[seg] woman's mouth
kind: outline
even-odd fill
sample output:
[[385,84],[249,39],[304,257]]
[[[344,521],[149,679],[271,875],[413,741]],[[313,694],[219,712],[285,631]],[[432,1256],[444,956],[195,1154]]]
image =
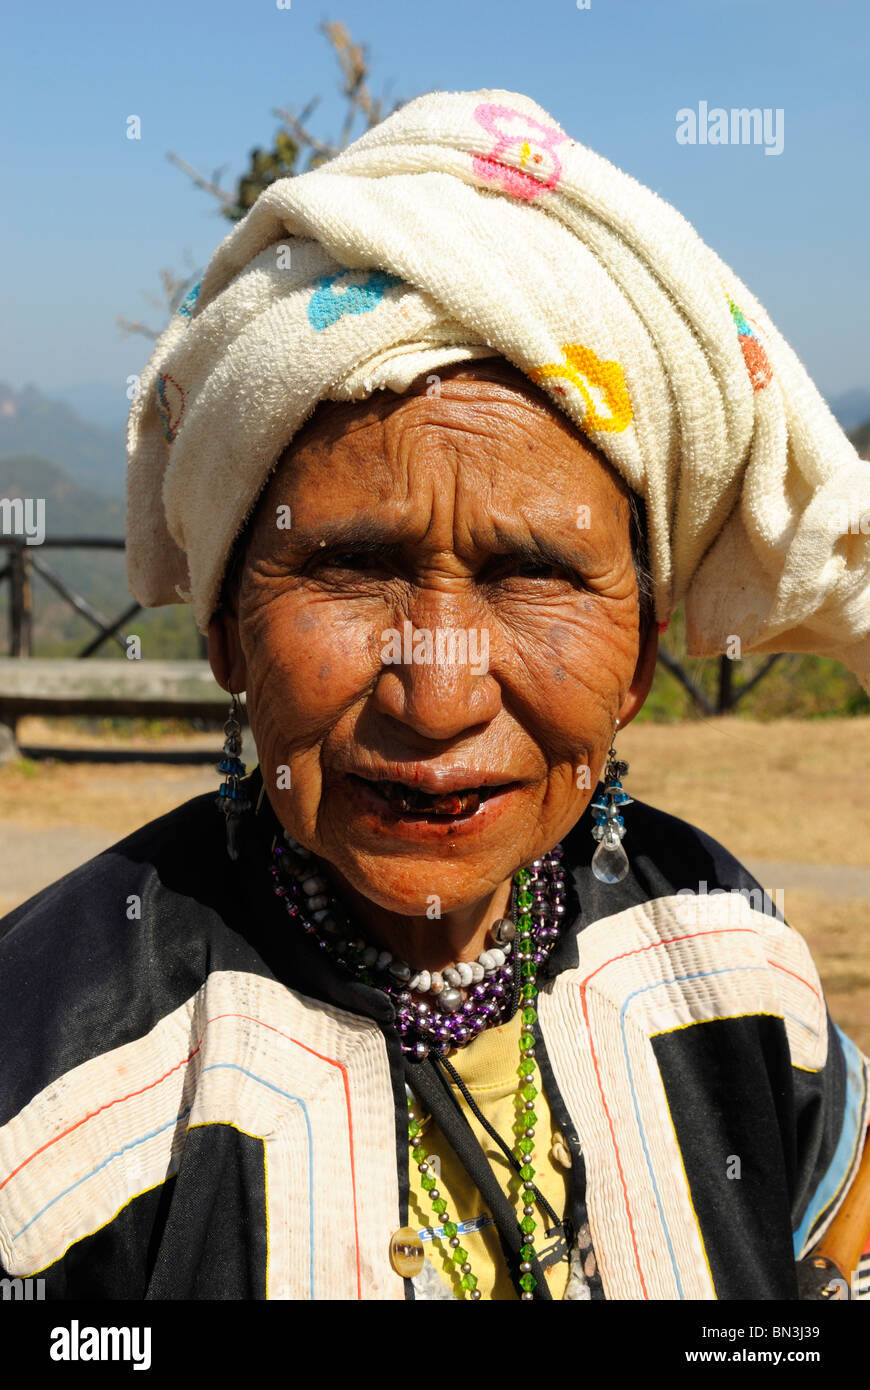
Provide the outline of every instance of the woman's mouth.
[[349,773],[349,779],[382,799],[390,810],[403,819],[412,820],[453,820],[474,815],[489,798],[513,789],[519,783],[507,782],[499,785],[471,786],[447,792],[431,792],[397,781],[374,781]]

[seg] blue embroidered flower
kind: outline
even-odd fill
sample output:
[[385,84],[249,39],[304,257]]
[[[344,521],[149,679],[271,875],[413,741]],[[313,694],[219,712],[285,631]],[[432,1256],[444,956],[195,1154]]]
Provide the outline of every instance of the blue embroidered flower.
[[381,270],[370,271],[361,285],[350,285],[339,294],[332,288],[336,282],[360,272],[348,269],[336,273],[319,277],[308,305],[308,319],[315,331],[322,331],[340,320],[344,315],[368,312],[379,304],[388,288],[401,283],[400,278]]
[[194,305],[197,299],[200,288],[201,281],[195,284],[189,291],[179,306],[177,311],[178,315],[189,319]]

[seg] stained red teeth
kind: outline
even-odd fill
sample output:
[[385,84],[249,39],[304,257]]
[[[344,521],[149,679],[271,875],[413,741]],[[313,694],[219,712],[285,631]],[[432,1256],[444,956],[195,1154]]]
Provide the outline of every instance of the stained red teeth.
[[379,788],[394,810],[404,813],[415,813],[433,815],[453,816],[476,811],[481,801],[481,789],[469,789],[465,791],[438,794],[426,792],[421,789],[408,787],[400,782],[378,783]]

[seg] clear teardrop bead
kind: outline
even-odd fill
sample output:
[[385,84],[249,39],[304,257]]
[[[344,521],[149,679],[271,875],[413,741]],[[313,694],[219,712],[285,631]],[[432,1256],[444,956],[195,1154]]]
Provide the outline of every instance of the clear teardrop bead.
[[238,817],[230,813],[226,818],[227,842],[227,852],[230,859],[234,861],[238,860],[239,856],[238,838]]
[[592,870],[595,876],[599,881],[610,884],[618,883],[627,875],[629,868],[628,858],[619,840],[613,847],[607,844],[606,840],[602,840],[594,854],[591,863]]

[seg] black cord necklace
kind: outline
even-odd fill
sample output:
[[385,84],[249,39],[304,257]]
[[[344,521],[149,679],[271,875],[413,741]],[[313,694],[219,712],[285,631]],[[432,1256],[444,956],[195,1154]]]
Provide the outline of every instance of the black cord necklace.
[[[519,1290],[522,1302],[550,1296],[535,1256],[535,1205],[540,1205],[554,1224],[547,1234],[564,1233],[564,1227],[534,1182],[535,1097],[540,1094],[534,1083],[537,973],[557,940],[566,910],[561,844],[514,876],[511,901],[513,919],[500,919],[493,932],[501,947],[481,954],[476,963],[457,963],[455,983],[444,970],[449,989],[441,989],[440,1013],[433,1017],[428,1006],[412,998],[425,972],[417,972],[353,934],[353,928],[323,879],[307,862],[312,855],[284,832],[285,847],[273,840],[271,868],[275,894],[282,898],[288,915],[345,969],[363,981],[381,988],[397,1005],[395,1026],[406,1058],[420,1063],[431,1055],[433,1066],[442,1065],[447,1077],[453,1077],[476,1117],[505,1154],[522,1181],[523,1215],[513,1235],[521,1240]],[[464,1046],[482,1029],[513,1016],[522,999],[523,1032],[520,1039],[519,1092],[525,1124],[513,1153],[481,1113],[455,1069],[443,1054],[452,1048]],[[419,1141],[420,1128],[409,1092],[409,1139],[414,1160],[448,1240],[451,1261],[458,1264],[462,1289],[471,1299],[479,1299],[478,1281],[459,1242],[456,1223],[446,1217],[447,1202],[438,1191],[430,1170],[432,1161]],[[476,967],[488,978],[474,986],[470,971]],[[491,1178],[495,1179],[477,1140],[473,1141]],[[473,985],[465,999],[459,986]],[[506,1200],[499,1191],[496,1206],[502,1208]],[[445,1089],[459,1108],[448,1082]]]

